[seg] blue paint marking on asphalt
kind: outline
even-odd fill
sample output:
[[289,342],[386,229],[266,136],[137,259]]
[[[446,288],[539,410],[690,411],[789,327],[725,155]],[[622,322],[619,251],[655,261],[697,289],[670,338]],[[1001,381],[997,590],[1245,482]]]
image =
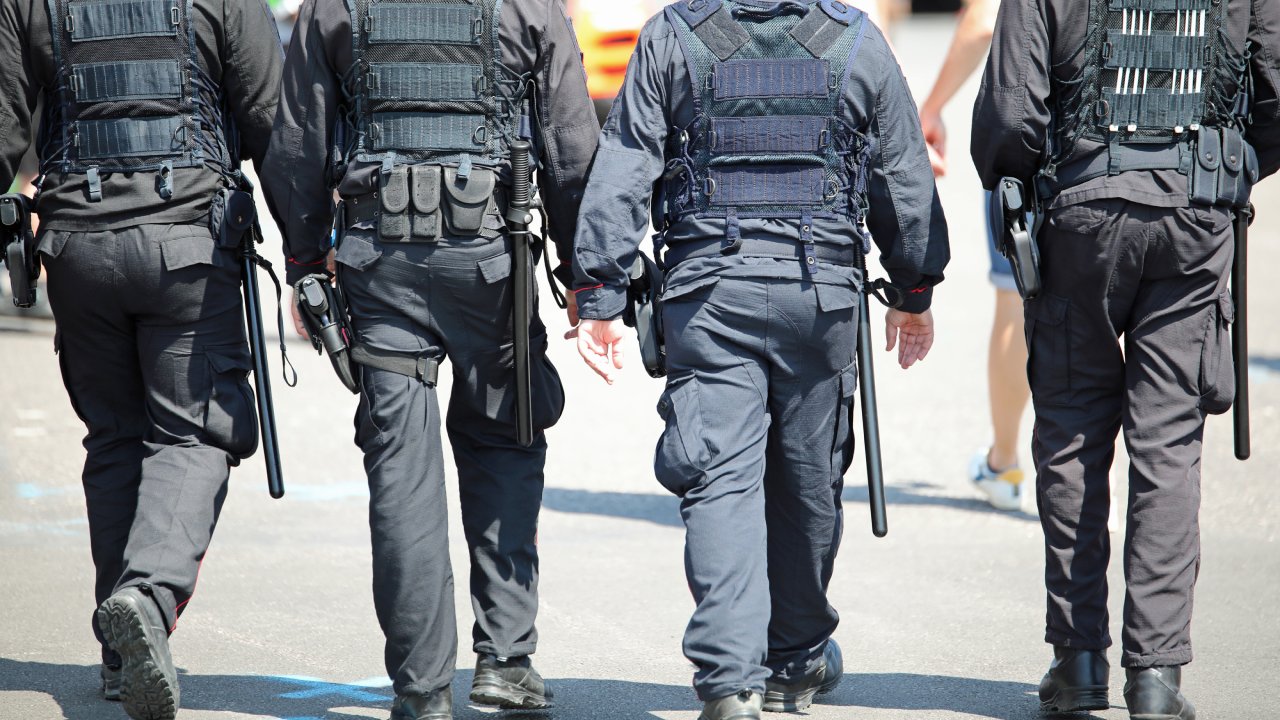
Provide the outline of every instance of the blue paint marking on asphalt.
[[[307,699],[335,695],[346,700],[358,702],[383,702],[388,699],[388,695],[369,691],[374,689],[388,687],[392,684],[389,679],[382,677],[369,678],[351,683],[333,683],[316,678],[296,676],[270,676],[271,679],[302,686],[302,689],[279,694],[277,697],[284,699]],[[300,718],[292,720],[306,720]]]
[[1264,382],[1273,381],[1280,377],[1280,374],[1268,364],[1264,364],[1256,361],[1251,361],[1249,365],[1249,378],[1250,382]]
[[14,487],[19,498],[24,499],[36,499],[44,497],[68,494],[77,488],[59,487],[44,487],[31,483],[17,483]]
[[289,496],[296,501],[328,501],[355,498],[368,498],[369,494],[367,482],[363,481],[353,481],[322,485],[305,485],[291,484],[288,489]]

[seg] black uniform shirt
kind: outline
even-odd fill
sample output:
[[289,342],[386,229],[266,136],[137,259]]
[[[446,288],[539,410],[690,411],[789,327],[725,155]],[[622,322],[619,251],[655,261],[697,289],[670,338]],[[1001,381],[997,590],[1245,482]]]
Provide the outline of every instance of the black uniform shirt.
[[[1064,80],[1074,77],[1087,59],[1083,51],[1089,5],[1081,0],[1005,0],[1001,5],[986,70],[974,110],[971,152],[984,186],[991,189],[1004,175],[1029,182],[1039,169],[1054,110],[1052,95]],[[1280,3],[1275,0],[1231,0],[1225,30],[1232,45],[1239,51],[1248,39],[1253,45],[1250,67],[1254,88],[1251,123],[1245,134],[1258,153],[1262,177],[1280,169],[1280,31]],[[1059,194],[1049,207],[1057,207],[1102,198],[1120,198],[1156,207],[1181,207],[1189,205],[1187,178],[1174,170],[1127,172],[1086,181]],[[1098,145],[1083,139],[1075,152],[1097,151]]]
[[[601,135],[600,146],[586,192],[575,247],[575,283],[580,317],[611,320],[623,312],[629,267],[648,228],[654,185],[664,172],[669,133],[692,123],[694,108],[692,81],[674,29],[661,12],[644,26],[622,88]],[[914,103],[897,63],[880,30],[870,23],[850,71],[840,109],[845,123],[869,135],[873,147],[867,191],[870,207],[867,222],[891,281],[905,293],[902,310],[920,313],[930,306],[933,285],[941,281],[949,256],[947,230]],[[797,260],[766,261],[736,256],[684,261],[667,279],[667,293],[696,287],[703,277],[723,274],[799,278],[805,272]],[[725,238],[723,218],[700,218],[677,221],[667,232],[667,243]],[[741,236],[799,241],[798,220],[741,218]],[[843,218],[814,218],[813,235],[817,243],[850,246],[859,241],[852,225]],[[853,269],[822,265],[814,278],[819,284],[853,284]],[[663,220],[655,207],[654,225],[660,227]]]
[[[199,59],[208,75],[219,84],[241,134],[241,155],[261,168],[279,91],[282,52],[274,21],[263,0],[195,0],[193,18]],[[45,180],[37,210],[43,227],[71,231],[119,229],[145,223],[182,223],[197,220],[208,214],[210,200],[221,186],[221,176],[214,170],[196,167],[173,169],[174,195],[166,201],[157,194],[155,172],[102,173],[102,201],[89,202],[85,174],[52,172]],[[14,180],[21,157],[32,144],[38,119],[33,118],[37,100],[43,92],[49,104],[56,73],[46,0],[7,0],[0,4],[0,189],[7,189]]]
[[[318,268],[327,252],[334,211],[332,189],[347,197],[366,195],[377,188],[379,164],[357,161],[335,178],[342,159],[332,156],[343,90],[340,79],[352,65],[353,41],[349,10],[343,0],[310,0],[303,5],[286,58],[283,95],[273,133],[267,171],[262,177],[269,205],[282,230],[289,283]],[[503,65],[518,74],[532,73],[537,116],[534,128],[540,153],[539,187],[548,216],[548,229],[565,269],[557,274],[567,281],[567,266],[586,174],[596,147],[599,124],[587,91],[581,54],[561,0],[505,0],[501,5],[498,26]]]

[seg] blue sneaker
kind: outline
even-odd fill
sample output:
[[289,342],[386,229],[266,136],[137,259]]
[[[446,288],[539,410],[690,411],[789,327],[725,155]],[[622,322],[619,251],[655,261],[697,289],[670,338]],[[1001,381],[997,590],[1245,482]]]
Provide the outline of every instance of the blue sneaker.
[[997,473],[988,463],[989,448],[981,448],[975,452],[969,467],[969,477],[975,486],[985,497],[988,503],[997,509],[1005,511],[1017,511],[1022,509],[1022,501],[1021,486],[1025,478],[1023,471],[1016,466]]

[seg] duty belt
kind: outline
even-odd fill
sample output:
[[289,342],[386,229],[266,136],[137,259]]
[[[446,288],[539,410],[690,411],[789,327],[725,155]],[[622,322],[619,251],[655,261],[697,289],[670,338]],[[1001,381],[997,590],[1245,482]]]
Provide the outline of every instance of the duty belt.
[[[806,256],[803,243],[797,240],[753,238],[742,238],[737,246],[728,245],[721,239],[700,240],[671,243],[663,257],[663,266],[669,269],[689,259],[733,256],[768,257],[803,261]],[[853,268],[857,263],[857,249],[853,246],[835,246],[813,243],[817,261]]]

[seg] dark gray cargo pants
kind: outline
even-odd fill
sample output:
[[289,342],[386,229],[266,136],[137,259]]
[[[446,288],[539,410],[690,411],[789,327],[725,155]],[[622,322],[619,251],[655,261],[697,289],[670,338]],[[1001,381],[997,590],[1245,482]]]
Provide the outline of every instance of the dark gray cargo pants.
[[693,684],[703,701],[722,697],[746,688],[763,692],[765,680],[775,673],[784,679],[806,672],[820,657],[839,619],[825,596],[842,530],[842,477],[853,456],[851,417],[855,387],[856,292],[852,287],[822,286],[799,280],[722,276],[712,284],[664,301],[669,377],[657,409],[667,424],[656,448],[655,469],[659,482],[682,498],[681,509],[686,528],[686,575],[697,606],[685,634],[684,653],[697,667]]
[[1229,212],[1222,208],[1157,208],[1116,199],[1092,201],[1051,211],[1040,241],[1045,292],[1026,304],[1026,331],[1030,349],[1029,374],[1036,416],[1033,440],[1039,509],[1046,540],[1047,643],[1094,650],[1109,647],[1106,571],[1110,555],[1108,474],[1113,460],[1115,437],[1122,427],[1131,462],[1124,567],[1127,589],[1123,619],[1122,664],[1127,667],[1179,665],[1192,661],[1190,626],[1193,592],[1200,561],[1198,521],[1201,453],[1205,416],[1226,411],[1235,395],[1228,327],[1234,315],[1227,284],[1233,253]]
[[[444,240],[439,243],[377,243],[374,231],[350,230],[335,255],[358,341],[382,350],[451,360],[454,380],[446,424],[458,471],[463,525],[471,560],[470,587],[474,612],[473,647],[476,652],[512,657],[533,654],[536,644],[538,558],[536,540],[546,448],[542,430],[556,423],[565,400],[559,377],[546,356],[546,329],[536,317],[531,328],[535,442],[528,449],[516,443],[511,325],[510,244],[502,239]],[[364,367],[361,376],[362,392],[355,419],[356,441],[364,453],[371,494],[370,519],[373,549],[373,588],[375,608],[386,638],[385,663],[397,694],[427,693],[449,685],[455,671],[457,642],[453,581],[449,557],[446,498],[440,416],[435,388],[405,375]]]
[[106,232],[43,231],[40,247],[47,270],[50,300],[57,322],[56,350],[72,407],[89,430],[83,444],[88,454],[83,473],[92,555],[96,569],[95,602],[100,604],[118,588],[149,585],[171,629],[195,588],[199,565],[206,552],[226,493],[230,466],[253,453],[257,444],[256,410],[247,374],[251,367],[242,314],[239,267],[233,251],[216,248],[207,226],[191,225],[144,225]]

